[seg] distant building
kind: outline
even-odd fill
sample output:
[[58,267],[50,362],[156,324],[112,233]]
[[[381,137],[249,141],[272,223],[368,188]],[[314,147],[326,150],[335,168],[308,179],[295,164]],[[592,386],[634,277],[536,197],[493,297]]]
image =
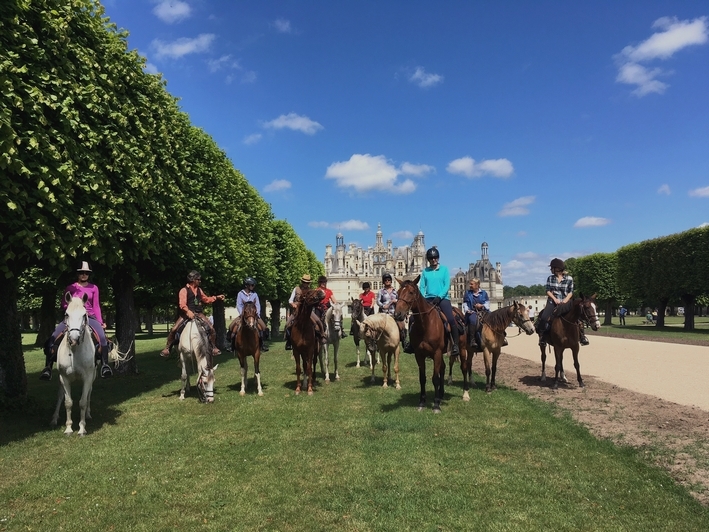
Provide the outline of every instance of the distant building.
[[474,263],[470,263],[468,271],[459,271],[451,280],[451,285],[450,296],[453,305],[461,308],[463,297],[469,285],[469,281],[474,278],[480,279],[480,286],[487,292],[490,299],[490,309],[495,310],[503,307],[503,288],[501,262],[496,262],[494,267],[488,257],[488,246],[487,242],[483,242],[481,246],[481,259]]
[[[337,301],[349,303],[361,293],[363,282],[368,281],[375,292],[382,288],[381,276],[387,272],[396,278],[403,280],[409,279],[413,280],[425,267],[425,251],[424,234],[420,231],[409,246],[393,247],[392,240],[388,239],[384,245],[381,224],[378,224],[375,244],[364,249],[351,242],[346,247],[342,233],[337,233],[334,254],[332,244],[326,245],[324,263],[325,274],[328,278],[328,286],[332,291]],[[346,315],[350,312],[344,308]]]

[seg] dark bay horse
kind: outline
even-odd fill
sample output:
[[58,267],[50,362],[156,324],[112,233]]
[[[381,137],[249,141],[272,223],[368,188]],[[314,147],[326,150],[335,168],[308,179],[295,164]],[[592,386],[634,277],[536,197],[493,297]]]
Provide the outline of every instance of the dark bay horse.
[[232,344],[235,355],[238,356],[241,368],[241,384],[240,395],[245,395],[248,369],[248,357],[251,356],[254,360],[254,369],[258,395],[263,396],[260,374],[260,349],[258,325],[258,315],[255,303],[253,301],[249,301],[244,304],[241,316],[240,325],[236,333],[233,337]]
[[486,392],[490,392],[496,389],[495,381],[498,361],[505,337],[505,331],[510,323],[514,323],[528,335],[534,334],[535,330],[533,323],[529,317],[528,308],[523,304],[515,302],[512,305],[498,309],[485,315],[482,321],[482,327],[481,336],[486,377]]
[[[584,383],[580,373],[580,367],[578,359],[578,354],[580,346],[579,339],[579,320],[588,324],[594,331],[599,329],[601,325],[596,313],[595,296],[577,298],[570,302],[570,310],[562,315],[553,317],[548,335],[550,348],[553,345],[555,357],[555,377],[552,389],[558,389],[559,379],[565,380],[563,366],[563,351],[568,348],[572,351],[579,387],[585,387]],[[546,356],[545,347],[540,347],[542,366],[542,382],[546,382],[545,368]]]
[[[424,299],[418,288],[419,275],[412,281],[408,280],[404,281],[397,279],[400,287],[394,316],[397,321],[405,320],[407,314],[411,311],[413,318],[413,324],[411,328],[410,341],[414,347],[415,357],[419,368],[420,398],[418,408],[420,412],[426,406],[426,358],[433,359],[434,413],[441,413],[440,404],[444,394],[445,368],[444,354],[448,349],[448,338],[439,309]],[[461,363],[467,363],[466,336],[463,332],[460,336],[460,349]],[[469,381],[466,377],[467,371],[467,365],[464,374],[464,400],[469,399],[468,393]]]
[[296,376],[297,380],[295,394],[301,394],[301,360],[305,374],[308,380],[307,387],[308,395],[313,395],[314,367],[320,347],[319,341],[316,335],[315,324],[311,315],[314,308],[324,297],[324,291],[308,289],[302,291],[298,307],[296,311],[291,329],[291,339],[296,367]]
[[[357,361],[356,366],[358,369],[361,365],[360,358],[360,343],[362,339],[361,329],[359,323],[363,322],[365,318],[362,301],[358,299],[351,298],[352,313],[351,318],[351,333],[356,347]],[[370,353],[367,351],[368,357]],[[367,349],[366,344],[364,349]],[[371,365],[371,358],[370,363]]]

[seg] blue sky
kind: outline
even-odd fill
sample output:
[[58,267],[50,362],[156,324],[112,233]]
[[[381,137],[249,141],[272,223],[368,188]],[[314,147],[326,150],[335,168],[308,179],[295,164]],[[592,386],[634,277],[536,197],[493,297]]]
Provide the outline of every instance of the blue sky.
[[709,223],[709,3],[702,1],[390,1],[325,1],[109,0],[104,3],[110,20],[130,32],[129,45],[147,58],[147,71],[161,74],[194,124],[205,129],[271,205],[276,218],[286,219],[320,258],[339,230],[348,242],[373,246],[378,222],[395,246],[409,244],[419,229],[425,232],[427,246],[438,245],[442,262],[453,271],[479,259],[481,242],[487,241],[492,262],[502,262],[505,285],[543,283],[550,259],[613,251],[626,244],[677,232]]

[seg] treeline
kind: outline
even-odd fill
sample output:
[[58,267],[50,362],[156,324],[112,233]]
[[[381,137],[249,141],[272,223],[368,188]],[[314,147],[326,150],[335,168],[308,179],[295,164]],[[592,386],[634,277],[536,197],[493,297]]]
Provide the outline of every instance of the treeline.
[[516,297],[545,296],[546,292],[545,285],[538,284],[529,286],[519,285],[512,287],[507,285],[503,286],[503,297],[506,299]]
[[[117,338],[123,349],[133,345],[138,312],[176,304],[176,292],[190,269],[201,270],[208,293],[235,295],[246,275],[257,277],[259,295],[278,309],[303,272],[322,273],[322,265],[286,221],[274,220],[272,210],[207,133],[191,124],[159,75],[144,73],[145,60],[127,47],[126,33],[120,31],[104,16],[102,6],[93,0],[5,0],[0,5],[0,269],[4,279],[0,288],[0,386],[8,397],[23,398],[28,390],[22,349],[18,297],[21,281],[25,307],[39,306],[40,321],[47,331],[53,324],[58,292],[73,279],[78,261],[89,260],[102,294],[112,294]],[[224,332],[224,305],[213,307],[218,334]],[[137,372],[135,357],[122,371]]]
[[574,278],[576,292],[590,295],[595,293],[599,304],[604,306],[606,311],[605,323],[609,324],[614,308],[621,304],[629,308],[652,307],[658,309],[658,326],[664,326],[664,316],[668,305],[684,307],[684,329],[693,331],[696,306],[709,306],[709,227],[702,227],[671,235],[625,246],[612,253],[599,253],[566,261],[567,268]]

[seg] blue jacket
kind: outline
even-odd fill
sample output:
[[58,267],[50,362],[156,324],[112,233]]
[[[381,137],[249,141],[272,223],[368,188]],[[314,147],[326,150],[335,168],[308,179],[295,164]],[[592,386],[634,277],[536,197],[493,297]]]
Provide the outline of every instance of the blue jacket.
[[440,297],[442,299],[449,299],[450,279],[449,271],[447,267],[439,264],[436,270],[426,267],[423,271],[419,283],[419,288],[424,298]]
[[476,296],[472,290],[468,289],[465,293],[463,300],[463,312],[471,311],[475,311],[475,304],[480,304],[484,305],[485,310],[490,310],[490,306],[489,297],[486,291],[481,288]]

